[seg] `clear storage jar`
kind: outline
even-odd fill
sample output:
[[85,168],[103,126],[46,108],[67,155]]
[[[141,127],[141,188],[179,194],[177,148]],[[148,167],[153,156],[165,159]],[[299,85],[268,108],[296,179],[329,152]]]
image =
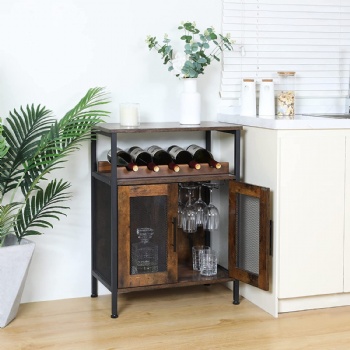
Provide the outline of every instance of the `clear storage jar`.
[[285,72],[278,72],[279,78],[279,85],[277,93],[277,118],[284,119],[294,119],[295,111],[295,72],[289,71]]

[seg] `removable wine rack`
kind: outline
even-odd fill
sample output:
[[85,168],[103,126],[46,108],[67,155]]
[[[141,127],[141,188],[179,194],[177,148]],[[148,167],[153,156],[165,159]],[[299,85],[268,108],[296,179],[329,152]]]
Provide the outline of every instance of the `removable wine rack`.
[[[159,165],[159,172],[155,172],[149,169],[145,166],[139,166],[137,171],[130,171],[123,167],[117,167],[117,175],[118,179],[128,179],[145,178],[168,177],[180,177],[185,175],[187,176],[210,175],[229,174],[229,162],[220,162],[222,168],[218,169],[209,166],[209,165],[204,163],[200,163],[201,167],[200,169],[195,169],[191,168],[186,164],[179,164],[180,169],[179,172],[175,172],[166,165]],[[98,161],[97,168],[98,173],[111,173],[111,164],[107,161]]]

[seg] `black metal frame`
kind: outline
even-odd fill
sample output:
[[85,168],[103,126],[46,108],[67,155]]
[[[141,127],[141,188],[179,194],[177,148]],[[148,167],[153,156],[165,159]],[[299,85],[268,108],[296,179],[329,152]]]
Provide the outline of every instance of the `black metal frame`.
[[[117,147],[117,137],[118,131],[108,133],[100,130],[95,130],[92,132],[91,151],[91,233],[91,254],[92,258],[91,265],[92,276],[91,285],[91,297],[98,297],[98,281],[104,284],[111,292],[111,318],[118,318],[118,225],[118,188],[116,151]],[[96,197],[95,187],[96,181],[101,181],[106,182],[110,185],[111,189],[110,193],[111,197],[111,221],[110,225],[111,239],[111,281],[110,285],[99,276],[95,271],[96,265],[96,252],[95,247],[96,241],[95,232],[96,228],[95,217],[95,195]],[[110,137],[111,161],[111,176],[108,182],[105,177],[97,175],[97,159],[96,155],[97,145],[97,135],[99,134]],[[211,152],[212,136],[212,131],[224,132],[234,135],[234,174],[237,181],[240,180],[241,162],[241,130],[205,130],[205,140],[206,148]],[[233,304],[239,305],[239,280],[233,280]],[[206,244],[210,242],[210,232],[206,232]]]
[[[234,174],[237,182],[240,180],[241,166],[241,130],[235,130],[231,131],[227,130],[228,131],[220,131],[223,132],[232,134],[235,136],[234,145]],[[239,280],[233,280],[233,304],[237,306],[240,302],[239,295]],[[206,131],[206,146],[207,150],[211,151],[211,131]],[[205,235],[207,240],[206,245],[210,246],[210,238],[209,233]]]

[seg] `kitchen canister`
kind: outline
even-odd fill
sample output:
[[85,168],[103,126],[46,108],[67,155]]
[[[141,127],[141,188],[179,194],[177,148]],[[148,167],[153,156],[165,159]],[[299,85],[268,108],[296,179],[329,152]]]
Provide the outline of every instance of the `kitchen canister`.
[[241,111],[240,115],[243,116],[247,116],[256,117],[256,84],[254,79],[243,79],[242,83],[241,98]]
[[274,119],[275,117],[275,100],[274,83],[273,79],[262,79],[260,86],[259,101],[259,117],[261,118],[270,119]]
[[295,111],[295,72],[289,71],[285,72],[278,72],[279,78],[279,88],[277,94],[277,117],[283,119],[294,119]]

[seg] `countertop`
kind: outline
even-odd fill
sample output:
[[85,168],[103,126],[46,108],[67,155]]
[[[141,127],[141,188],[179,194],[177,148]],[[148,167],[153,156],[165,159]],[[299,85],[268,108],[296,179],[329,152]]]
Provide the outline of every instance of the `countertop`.
[[268,129],[282,130],[287,129],[295,129],[299,130],[308,129],[350,129],[350,119],[335,119],[329,118],[315,117],[303,115],[296,115],[293,120],[285,119],[269,119],[261,117],[246,117],[242,116],[220,113],[218,115],[218,121],[226,123],[239,124],[237,125],[258,127]]
[[101,123],[95,126],[94,130],[105,134],[122,133],[133,133],[156,132],[173,132],[196,131],[209,131],[213,130],[231,131],[243,129],[241,125],[232,125],[236,123],[230,123],[230,125],[217,122],[212,122],[204,121],[197,125],[182,125],[177,122],[162,122],[146,123],[142,123],[138,126],[134,127],[124,127],[117,123]]

